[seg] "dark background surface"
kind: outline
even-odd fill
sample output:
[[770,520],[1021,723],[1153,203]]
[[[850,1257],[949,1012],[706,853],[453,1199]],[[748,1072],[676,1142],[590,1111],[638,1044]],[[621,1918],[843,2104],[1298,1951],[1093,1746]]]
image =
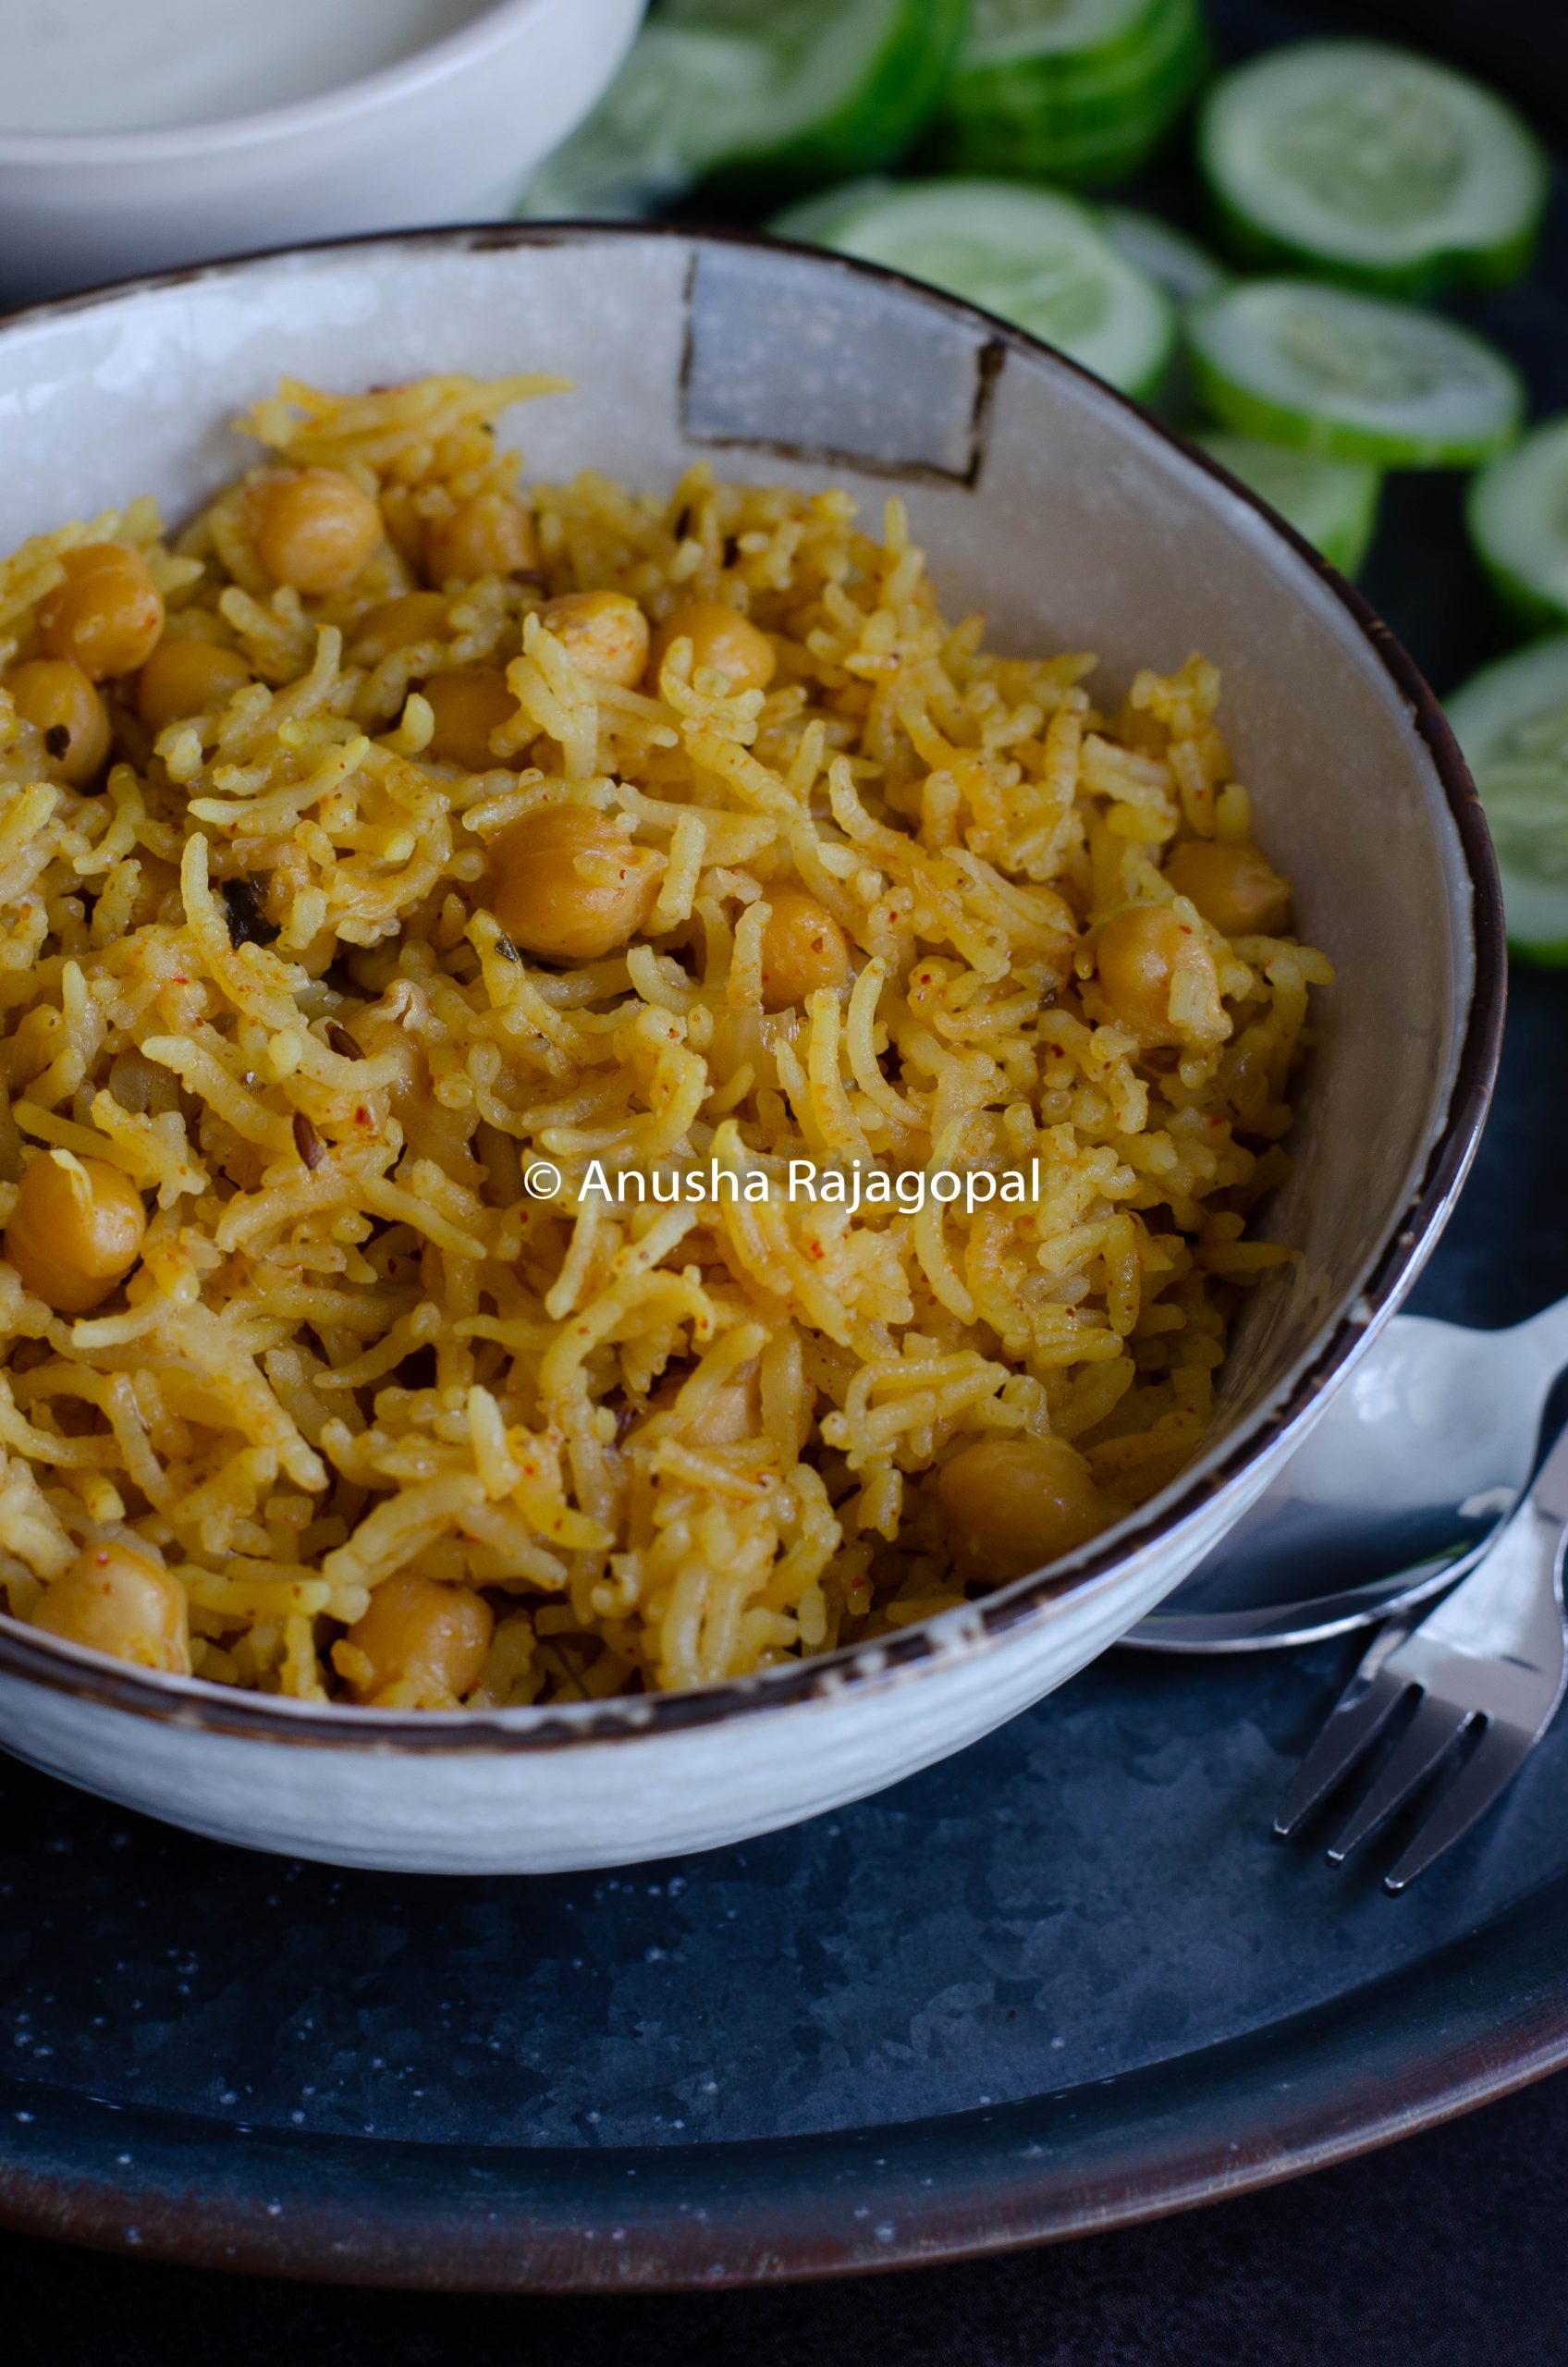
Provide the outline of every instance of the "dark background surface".
[[[703,2296],[571,2301],[455,2299],[260,2284],[0,2238],[6,2324],[33,2328],[19,2356],[124,2363],[189,2360],[415,2362],[563,2357],[594,2367],[601,2361],[824,2361],[830,2367],[962,2362],[979,2367],[1186,2367],[1187,2361],[1382,2367],[1382,2362],[1556,2361],[1568,2356],[1568,2076],[1386,2152],[1268,2192],[1165,2223],[1024,2255],[840,2286]],[[1501,1278],[1492,1319],[1510,1321],[1568,1289],[1568,1230],[1562,1222],[1563,1036],[1568,983],[1519,977],[1503,1091],[1475,1181],[1415,1303],[1427,1312],[1475,1320],[1480,1279]],[[1458,489],[1438,479],[1410,478],[1396,484],[1366,583],[1442,688],[1497,639],[1457,533]],[[1509,84],[1560,137],[1568,137],[1568,9],[1463,0],[1383,0],[1381,6],[1317,10],[1319,21],[1402,31]],[[1568,343],[1528,290],[1503,299],[1489,325],[1529,357],[1542,409],[1568,402]],[[93,1975],[99,1921],[86,1896],[82,1923],[60,1939],[57,1970]],[[1300,26],[1292,9],[1233,6],[1215,12],[1249,39]],[[1413,573],[1403,558],[1412,537],[1447,558]],[[1500,1241],[1513,1247],[1513,1298],[1497,1255]],[[47,1789],[21,1777],[24,1812]]]

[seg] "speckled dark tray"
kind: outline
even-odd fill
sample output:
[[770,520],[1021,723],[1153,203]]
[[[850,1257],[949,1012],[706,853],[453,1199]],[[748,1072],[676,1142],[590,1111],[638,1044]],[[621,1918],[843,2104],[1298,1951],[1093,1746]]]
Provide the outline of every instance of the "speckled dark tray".
[[[0,2222],[185,2260],[360,2281],[530,2288],[735,2280],[887,2266],[1105,2226],[1293,2173],[1398,2135],[1568,2061],[1568,1723],[1539,1749],[1497,1815],[1405,1897],[1267,1837],[1272,1806],[1355,1653],[1355,1646],[1210,1663],[1115,1655],[989,1740],[874,1801],[746,1847],[614,1876],[447,1883],[348,1873],[243,1855],[164,1830],[0,1761]],[[1498,1104],[1471,1186],[1414,1304],[1455,1320],[1510,1322],[1568,1291],[1560,1182],[1568,1156],[1568,977],[1518,976]],[[1392,483],[1367,587],[1441,688],[1501,644],[1460,533],[1457,486],[1418,476]],[[1491,301],[1480,317],[1527,363],[1541,410],[1568,405],[1568,253],[1561,200],[1544,282]],[[1240,41],[1302,26],[1287,9],[1218,8]]]

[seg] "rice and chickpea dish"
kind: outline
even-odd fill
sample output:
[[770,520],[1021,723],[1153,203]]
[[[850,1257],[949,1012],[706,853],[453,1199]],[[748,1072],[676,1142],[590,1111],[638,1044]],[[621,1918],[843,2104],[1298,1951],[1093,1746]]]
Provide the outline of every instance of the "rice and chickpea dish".
[[[561,381],[445,377],[353,397],[288,384],[246,423],[267,456],[170,542],[150,501],[33,539],[0,567],[0,1582],[15,1618],[137,1664],[297,1697],[417,1708],[503,1705],[696,1686],[895,1629],[1060,1556],[1166,1484],[1201,1439],[1235,1291],[1291,1255],[1245,1234],[1249,1209],[1284,1173],[1288,1080],[1325,961],[1289,936],[1289,889],[1257,849],[1214,720],[1218,676],[1200,657],[1097,711],[1084,655],[1004,658],[943,619],[897,500],[877,543],[845,494],[732,486],[694,468],[667,500],[635,497],[597,477],[525,488],[493,429],[501,411]],[[1036,1200],[851,1208],[811,1195],[675,1198],[677,1181],[717,1169],[778,1180],[793,1159],[827,1172],[1035,1170]],[[644,1187],[620,1201],[583,1188],[590,1160]],[[523,1171],[539,1159],[562,1171],[557,1198],[530,1197]]]

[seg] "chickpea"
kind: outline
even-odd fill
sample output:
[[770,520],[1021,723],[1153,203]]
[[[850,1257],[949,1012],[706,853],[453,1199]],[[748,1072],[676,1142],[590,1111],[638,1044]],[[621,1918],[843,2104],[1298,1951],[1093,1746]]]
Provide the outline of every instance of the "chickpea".
[[641,680],[647,663],[650,642],[649,626],[635,599],[606,590],[565,595],[547,602],[540,611],[540,621],[561,644],[578,670],[590,678],[630,689]]
[[74,661],[94,681],[130,673],[144,664],[159,639],[165,617],[164,602],[140,553],[125,546],[108,543],[82,546],[64,556],[65,579],[40,602],[38,616],[40,644],[45,657]]
[[68,1568],[49,1585],[33,1613],[31,1624],[45,1632],[134,1665],[178,1674],[190,1674],[188,1602],[183,1588],[152,1554],[132,1540],[116,1539],[87,1547]]
[[374,605],[362,615],[346,651],[349,663],[370,670],[398,651],[422,642],[445,638],[449,606],[444,594],[422,591],[401,595]]
[[667,654],[679,638],[692,642],[693,671],[708,668],[725,676],[732,692],[766,688],[777,669],[777,655],[770,641],[753,623],[723,602],[697,600],[680,605],[652,636],[649,671],[655,688]]
[[517,702],[508,685],[504,672],[496,668],[475,667],[445,669],[428,678],[422,689],[435,717],[435,730],[426,754],[434,760],[455,765],[468,772],[478,773],[518,763],[518,757],[504,759],[494,754],[490,743],[495,731],[517,714]]
[[1163,869],[1169,884],[1194,904],[1204,919],[1227,937],[1279,933],[1289,918],[1291,889],[1255,845],[1195,840],[1178,845],[1168,857]]
[[[1228,1030],[1219,1008],[1218,979],[1211,954],[1194,929],[1163,906],[1133,905],[1114,914],[1100,930],[1095,953],[1100,994],[1115,1021],[1149,1048],[1214,1042]],[[1187,1024],[1171,1016],[1171,1005],[1179,975],[1201,990],[1211,1018]]]
[[62,1314],[80,1315],[98,1306],[137,1262],[146,1230],[146,1214],[137,1187],[122,1171],[94,1158],[78,1159],[57,1149],[34,1159],[25,1169],[4,1239],[4,1253],[28,1290]]
[[379,504],[350,477],[332,469],[312,468],[279,472],[256,488],[255,544],[261,561],[274,579],[309,597],[343,591],[353,582],[384,536]]
[[554,962],[594,961],[626,944],[647,919],[656,897],[658,864],[649,851],[639,848],[610,819],[585,806],[556,804],[533,810],[506,829],[492,847],[493,908],[499,924],[517,946]]
[[383,1580],[373,1591],[367,1611],[348,1630],[347,1642],[371,1663],[373,1675],[349,1681],[355,1699],[370,1703],[394,1685],[407,1686],[416,1693],[420,1706],[447,1706],[471,1691],[478,1681],[491,1640],[494,1616],[483,1598],[471,1588],[406,1572]]
[[459,505],[449,518],[430,521],[426,535],[426,572],[435,584],[444,585],[454,581],[467,583],[484,576],[508,577],[533,570],[537,564],[537,544],[532,519],[526,508],[512,495],[492,490],[475,496]]
[[138,714],[149,731],[156,735],[174,720],[222,711],[235,693],[253,680],[250,666],[239,652],[202,640],[186,638],[162,641],[141,670],[137,693]]
[[840,989],[850,977],[849,942],[838,922],[817,899],[802,889],[780,889],[769,894],[770,914],[763,930],[761,956],[762,1000],[766,1010],[772,1012],[804,1004],[811,994],[820,988]]
[[1119,1508],[1097,1490],[1083,1457],[1068,1442],[1051,1437],[983,1440],[960,1450],[938,1472],[937,1492],[957,1575],[966,1583],[1001,1584],[1044,1565],[1089,1539],[1117,1516]]
[[109,753],[111,734],[106,707],[90,677],[71,659],[40,658],[22,663],[6,679],[18,715],[39,731],[43,742],[48,776],[75,788],[83,785],[100,771]]

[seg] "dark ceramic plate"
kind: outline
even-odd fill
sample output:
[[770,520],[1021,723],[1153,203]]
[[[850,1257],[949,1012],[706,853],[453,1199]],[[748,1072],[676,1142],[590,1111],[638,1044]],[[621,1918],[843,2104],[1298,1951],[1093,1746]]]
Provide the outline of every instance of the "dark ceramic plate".
[[[1357,1647],[1278,1659],[1182,1663],[1116,1655],[989,1740],[876,1800],[746,1847],[613,1876],[448,1883],[337,1872],[219,1849],[0,1765],[0,2221],[184,2261],[369,2282],[532,2288],[740,2281],[889,2266],[1107,2226],[1285,2177],[1396,2137],[1568,2062],[1568,1724],[1540,1748],[1498,1814],[1407,1896],[1389,1900],[1370,1866],[1334,1873],[1315,1852],[1269,1843],[1271,1809]],[[1568,1154],[1568,977],[1519,976],[1497,1107],[1470,1187],[1415,1305],[1453,1320],[1511,1322],[1568,1290],[1558,1185]],[[1392,484],[1367,588],[1441,688],[1501,644],[1460,533],[1458,487],[1418,476]],[[1480,315],[1528,366],[1542,410],[1568,404],[1568,275],[1561,202],[1546,274]],[[1284,10],[1219,9],[1238,44],[1303,25]]]

